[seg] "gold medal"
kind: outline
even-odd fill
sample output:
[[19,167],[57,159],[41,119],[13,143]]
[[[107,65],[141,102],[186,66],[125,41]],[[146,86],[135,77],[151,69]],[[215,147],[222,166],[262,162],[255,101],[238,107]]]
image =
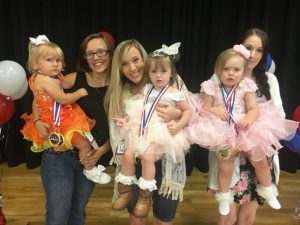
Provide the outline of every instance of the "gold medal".
[[63,135],[57,132],[54,132],[50,134],[48,139],[51,145],[51,146],[55,147],[63,145],[64,141],[64,139]]
[[231,155],[231,151],[228,149],[223,149],[216,152],[218,158],[224,160],[225,160],[229,159]]
[[238,156],[239,152],[239,150],[237,149],[223,149],[216,152],[218,158],[223,159],[221,160],[225,160],[229,159],[232,156]]

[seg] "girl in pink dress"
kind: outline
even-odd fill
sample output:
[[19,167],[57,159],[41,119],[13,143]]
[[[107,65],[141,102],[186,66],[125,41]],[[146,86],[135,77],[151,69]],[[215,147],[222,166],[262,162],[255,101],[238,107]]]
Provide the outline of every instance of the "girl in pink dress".
[[250,55],[249,51],[242,45],[235,45],[233,48],[223,51],[217,59],[215,67],[215,72],[219,79],[206,81],[201,84],[201,98],[202,102],[200,114],[197,121],[190,125],[187,129],[191,142],[195,143],[212,151],[216,151],[218,166],[218,178],[219,192],[215,195],[219,205],[219,211],[221,215],[227,215],[230,210],[230,204],[234,199],[229,189],[231,179],[234,169],[234,159],[239,150],[247,153],[258,177],[261,191],[258,192],[265,198],[267,202],[272,208],[277,209],[281,207],[276,197],[277,191],[272,184],[267,158],[277,153],[281,147],[279,140],[284,139],[288,139],[293,136],[295,124],[278,116],[278,111],[272,102],[268,102],[262,106],[258,107],[255,95],[257,87],[253,81],[243,76],[245,66]]

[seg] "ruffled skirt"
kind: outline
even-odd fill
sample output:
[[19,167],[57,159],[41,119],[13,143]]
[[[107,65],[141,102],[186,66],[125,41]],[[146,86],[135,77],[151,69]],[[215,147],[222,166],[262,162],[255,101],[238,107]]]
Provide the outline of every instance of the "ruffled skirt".
[[[95,120],[88,118],[82,109],[76,104],[72,104],[71,107],[61,108],[61,115],[65,115],[61,119],[60,126],[55,128],[51,125],[52,123],[52,119],[50,119],[49,115],[40,115],[41,120],[51,126],[48,131],[49,133],[56,132],[62,135],[64,141],[62,145],[53,149],[58,150],[65,150],[70,149],[73,147],[72,143],[72,139],[75,132],[83,136],[87,133],[89,133],[91,129],[95,124]],[[49,141],[50,140],[45,140],[40,137],[38,131],[34,125],[33,116],[26,113],[20,117],[26,122],[21,132],[26,140],[32,141],[32,145],[31,150],[34,152],[40,152],[49,148],[53,146]]]
[[[148,123],[144,129],[144,134],[139,134],[141,133],[140,129],[141,123],[142,112],[144,108],[144,97],[139,95],[135,96],[128,101],[126,107],[126,112],[130,119],[126,126],[121,129],[121,133],[126,135],[126,144],[134,146],[136,150],[136,155],[137,157],[143,154],[147,151],[150,146],[154,144],[156,149],[154,153],[164,154],[168,154],[172,158],[174,162],[181,161],[184,159],[186,153],[190,146],[184,131],[182,130],[175,135],[171,135],[166,125],[162,119],[158,117],[156,111],[152,114],[151,118]],[[148,112],[150,106],[146,104],[145,111]]]

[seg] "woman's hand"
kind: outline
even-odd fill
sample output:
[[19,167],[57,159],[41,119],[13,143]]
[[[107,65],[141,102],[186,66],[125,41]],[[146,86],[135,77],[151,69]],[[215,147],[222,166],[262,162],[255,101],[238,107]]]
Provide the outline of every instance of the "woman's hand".
[[167,127],[170,133],[170,134],[174,135],[182,128],[173,120],[167,123],[166,124]]
[[46,123],[39,119],[35,122],[35,124],[34,125],[38,131],[39,134],[42,139],[47,140],[49,135],[48,130],[50,127],[50,125]]
[[100,159],[104,153],[103,151],[103,147],[102,146],[96,149],[92,149],[85,157],[80,159],[81,162],[85,168],[91,168],[95,166],[96,164]]
[[182,111],[179,109],[169,104],[165,103],[161,103],[157,106],[156,111],[158,116],[163,119],[164,122],[168,122],[172,120],[176,120],[180,118],[182,114]]

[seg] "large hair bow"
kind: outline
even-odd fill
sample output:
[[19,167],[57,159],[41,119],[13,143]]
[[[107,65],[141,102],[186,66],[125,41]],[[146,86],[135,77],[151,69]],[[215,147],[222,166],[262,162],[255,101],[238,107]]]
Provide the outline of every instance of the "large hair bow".
[[178,54],[179,51],[178,50],[181,44],[180,42],[177,42],[175,43],[168,47],[168,46],[163,44],[161,49],[158,49],[153,52],[155,54],[163,53],[169,55],[174,55]]
[[35,38],[29,37],[31,38],[29,38],[32,43],[38,46],[38,45],[43,44],[49,42],[49,39],[44,35],[39,35]]
[[233,46],[233,50],[239,53],[247,59],[250,57],[250,52],[244,45],[240,44],[239,45],[235,45]]

